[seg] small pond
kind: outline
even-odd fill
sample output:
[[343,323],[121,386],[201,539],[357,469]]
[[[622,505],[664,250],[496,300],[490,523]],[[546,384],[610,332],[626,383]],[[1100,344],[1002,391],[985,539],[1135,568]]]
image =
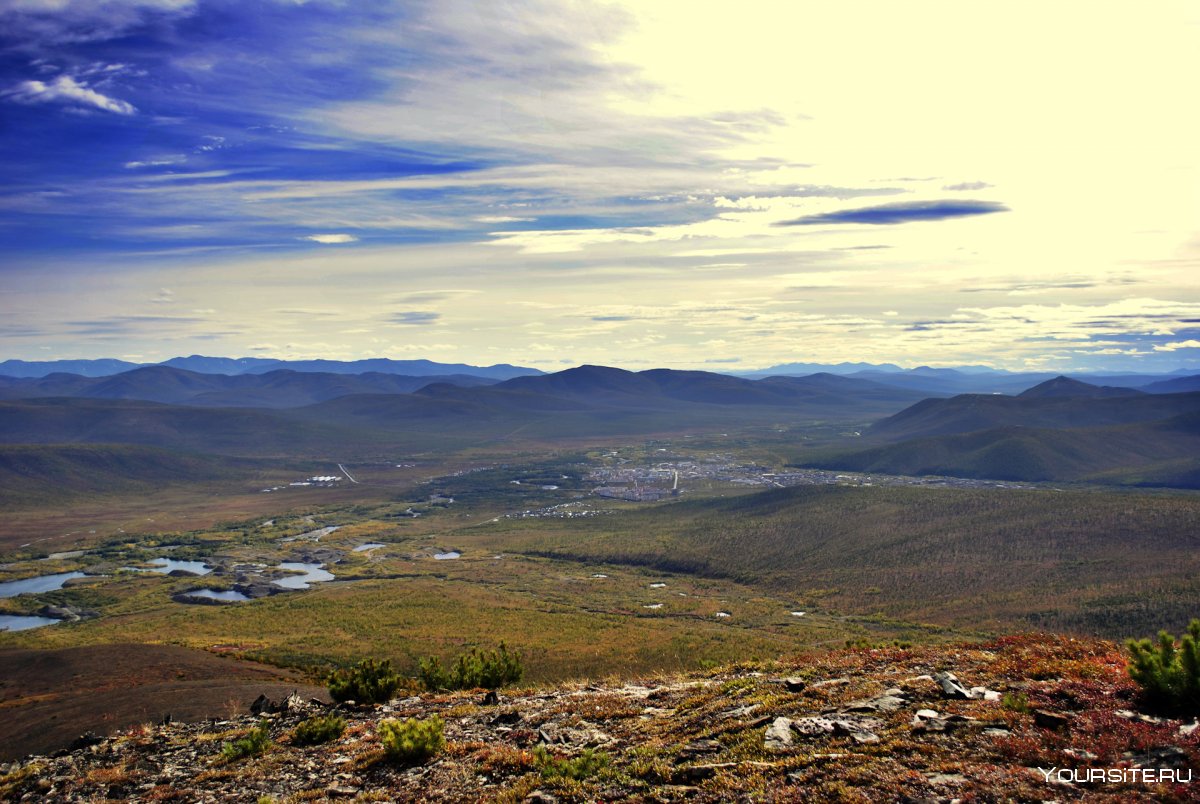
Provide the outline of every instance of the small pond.
[[380,548],[386,546],[384,543],[367,543],[354,547],[352,552],[364,552]]
[[460,558],[461,554],[455,550],[442,553],[438,553],[434,555],[434,559],[439,560],[451,560]]
[[7,631],[18,631],[41,627],[61,622],[58,619],[38,616],[4,615],[0,615],[0,632]]
[[235,590],[224,590],[200,589],[190,591],[186,593],[188,596],[228,601],[246,601],[250,599],[242,593]]
[[85,573],[74,571],[70,572],[47,575],[15,581],[0,583],[0,598],[8,598],[23,594],[41,593],[61,589],[66,581],[75,578],[84,577]]
[[205,575],[212,572],[212,568],[202,561],[191,561],[171,559],[161,557],[152,560],[153,568],[128,568],[140,571],[167,574],[175,570],[183,570],[198,575]]
[[274,585],[287,589],[301,590],[309,588],[309,584],[313,583],[333,580],[335,576],[331,573],[323,569],[324,564],[318,564],[291,562],[279,563],[278,568],[303,572],[305,574],[289,576],[273,581]]

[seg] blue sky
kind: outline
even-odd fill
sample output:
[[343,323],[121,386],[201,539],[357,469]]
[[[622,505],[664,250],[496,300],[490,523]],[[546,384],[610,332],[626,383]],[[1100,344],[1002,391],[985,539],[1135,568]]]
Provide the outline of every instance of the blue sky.
[[108,357],[151,361],[186,353],[333,358],[391,357],[558,367],[579,364],[751,369],[785,362],[863,360],[915,365],[987,364],[1012,369],[1167,370],[1200,366],[1200,119],[1192,98],[1200,64],[1200,14],[1187,2],[1115,9],[1090,4],[816,3],[381,2],[146,0],[0,0],[0,330],[4,358]]

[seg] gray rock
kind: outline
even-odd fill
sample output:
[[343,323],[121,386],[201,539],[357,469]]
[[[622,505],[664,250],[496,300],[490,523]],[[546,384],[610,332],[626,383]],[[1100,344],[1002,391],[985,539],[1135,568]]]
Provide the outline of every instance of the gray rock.
[[777,751],[789,749],[793,746],[793,736],[792,731],[793,721],[785,717],[777,717],[772,724],[766,730],[764,741],[764,747],[770,751]]
[[[720,752],[724,747],[719,741],[711,739],[695,741],[684,746],[679,751],[679,755],[680,761]],[[789,741],[791,736],[789,732]]]
[[874,698],[851,702],[837,711],[844,713],[862,713],[873,712],[888,713],[897,711],[908,703],[902,691],[900,695],[895,695],[886,693]]
[[939,685],[942,691],[943,697],[957,699],[970,699],[973,697],[971,693],[959,683],[957,678],[953,673],[945,672],[934,674],[933,678],[934,682]]
[[808,684],[805,679],[798,677],[790,677],[782,680],[782,683],[786,690],[790,692],[801,692],[807,688]]
[[943,716],[933,710],[921,709],[915,714],[910,724],[913,732],[919,734],[937,732],[948,732],[963,726],[976,726],[980,724],[977,719],[962,715],[955,715]]
[[815,716],[797,719],[790,724],[795,733],[805,737],[830,736],[849,736],[857,742],[864,743],[878,742],[879,738],[873,731],[883,726],[883,722],[875,718],[861,717],[832,717]]

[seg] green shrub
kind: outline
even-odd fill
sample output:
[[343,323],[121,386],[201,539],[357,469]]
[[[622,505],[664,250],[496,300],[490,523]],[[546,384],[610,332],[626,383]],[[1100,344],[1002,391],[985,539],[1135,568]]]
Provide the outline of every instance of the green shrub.
[[1164,630],[1159,633],[1157,645],[1151,639],[1131,640],[1127,643],[1131,656],[1128,672],[1133,680],[1139,684],[1148,703],[1158,708],[1182,715],[1200,713],[1200,619],[1193,619],[1177,645],[1174,637]]
[[271,741],[268,722],[263,721],[255,728],[242,737],[224,744],[221,751],[221,756],[228,761],[233,761],[250,756],[256,756],[265,752],[271,745]]
[[445,746],[443,721],[439,716],[434,715],[425,719],[410,718],[402,720],[390,719],[379,721],[378,732],[388,758],[403,762],[418,762],[433,756],[440,752]]
[[459,656],[448,671],[435,656],[419,661],[418,677],[423,686],[432,691],[484,688],[493,690],[520,680],[524,672],[522,660],[519,655],[508,650],[505,643],[501,642],[497,650],[483,651],[474,648],[468,653]]
[[534,761],[540,773],[545,780],[566,779],[581,781],[591,778],[605,771],[611,765],[611,758],[608,754],[588,748],[583,750],[579,755],[573,758],[559,757],[552,754],[543,746],[538,745],[533,751]]
[[324,744],[338,738],[342,735],[346,727],[346,722],[344,718],[335,714],[311,717],[298,724],[293,732],[291,740],[292,744],[298,746]]
[[1027,714],[1033,711],[1033,708],[1029,702],[1028,697],[1024,692],[1017,692],[1015,693],[1005,693],[1001,700],[1001,707],[1009,711]]
[[354,701],[361,704],[385,703],[392,698],[400,683],[400,678],[392,669],[390,660],[377,661],[373,659],[365,659],[349,669],[339,669],[329,677],[328,686],[331,697],[337,702]]

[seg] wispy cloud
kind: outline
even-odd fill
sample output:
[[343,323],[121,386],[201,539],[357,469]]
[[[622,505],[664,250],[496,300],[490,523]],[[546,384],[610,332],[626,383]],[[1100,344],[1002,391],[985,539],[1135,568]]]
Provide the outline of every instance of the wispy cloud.
[[93,108],[120,115],[133,115],[137,110],[131,103],[115,98],[109,97],[85,85],[66,75],[61,75],[49,83],[38,80],[28,80],[21,82],[6,94],[10,99],[23,103],[60,103],[75,107]]
[[343,244],[356,242],[358,238],[352,235],[344,233],[331,233],[329,234],[319,234],[309,235],[303,238],[304,239],[323,244]]

